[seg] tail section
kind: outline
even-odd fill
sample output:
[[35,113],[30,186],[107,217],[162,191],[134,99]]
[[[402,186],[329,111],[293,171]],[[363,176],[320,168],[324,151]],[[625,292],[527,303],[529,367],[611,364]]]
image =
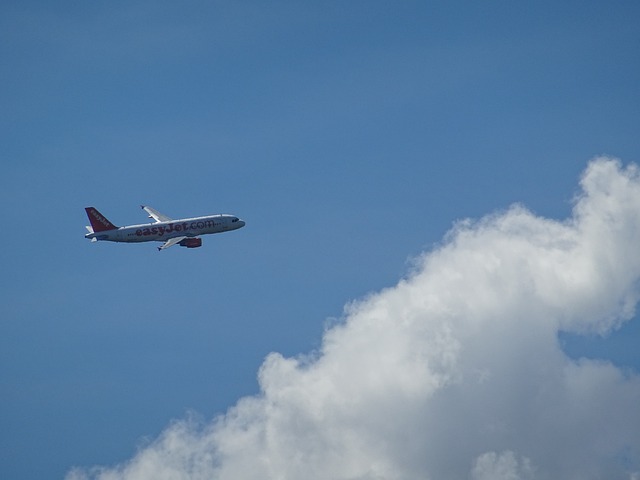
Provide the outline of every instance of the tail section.
[[85,209],[93,230],[94,231],[90,233],[96,232],[100,232],[112,230],[119,228],[113,224],[96,209],[93,207],[86,207]]

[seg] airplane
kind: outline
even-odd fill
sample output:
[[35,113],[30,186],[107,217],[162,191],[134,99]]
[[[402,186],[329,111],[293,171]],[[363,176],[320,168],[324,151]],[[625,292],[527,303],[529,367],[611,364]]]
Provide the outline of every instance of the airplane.
[[219,233],[235,230],[245,226],[245,222],[234,215],[221,214],[181,219],[173,219],[148,206],[140,205],[155,222],[151,223],[118,227],[111,222],[94,207],[86,207],[85,209],[91,225],[86,227],[89,233],[85,234],[85,238],[89,239],[93,242],[100,241],[107,241],[132,243],[154,241],[165,242],[157,250],[163,250],[177,244],[189,248],[202,247],[202,240],[199,235]]

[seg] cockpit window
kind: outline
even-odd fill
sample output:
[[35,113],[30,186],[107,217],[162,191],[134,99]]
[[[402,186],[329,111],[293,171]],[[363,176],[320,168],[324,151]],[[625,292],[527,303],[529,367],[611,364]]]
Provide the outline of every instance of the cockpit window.
[[236,222],[240,219],[237,218],[234,218],[233,217],[232,222]]

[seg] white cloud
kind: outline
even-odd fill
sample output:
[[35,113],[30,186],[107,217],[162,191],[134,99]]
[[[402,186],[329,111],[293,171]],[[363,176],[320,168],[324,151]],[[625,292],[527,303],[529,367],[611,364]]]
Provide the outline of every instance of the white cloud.
[[478,457],[472,471],[472,480],[522,480],[532,478],[532,471],[529,460],[525,458],[520,460],[509,450],[498,455],[494,452],[488,452]]
[[173,423],[160,437],[125,464],[109,469],[74,469],[66,479],[293,479],[317,480],[360,479],[531,479],[636,478],[640,465],[640,378],[603,361],[572,361],[562,351],[556,338],[559,331],[606,333],[632,317],[640,290],[640,175],[636,166],[623,168],[618,161],[602,158],[594,160],[583,175],[572,218],[562,222],[539,218],[519,205],[476,222],[459,222],[440,247],[417,258],[414,272],[394,286],[348,306],[342,323],[326,330],[320,351],[312,358],[287,358],[275,353],[268,356],[258,374],[262,395],[241,399],[227,414],[204,426],[188,420]]

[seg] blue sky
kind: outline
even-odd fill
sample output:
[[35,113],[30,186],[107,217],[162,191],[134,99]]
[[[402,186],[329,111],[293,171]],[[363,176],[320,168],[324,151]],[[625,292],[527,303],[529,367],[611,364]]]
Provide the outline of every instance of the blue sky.
[[[73,466],[112,465],[130,458],[139,446],[191,411],[209,420],[260,389],[255,376],[270,351],[290,357],[319,349],[326,325],[343,316],[343,305],[395,284],[409,272],[413,258],[441,244],[454,223],[465,218],[477,219],[520,202],[538,216],[561,220],[570,216],[580,177],[590,159],[606,153],[627,163],[640,161],[637,127],[640,120],[640,6],[630,1],[608,2],[386,2],[10,2],[0,5],[1,146],[0,207],[6,243],[0,254],[5,279],[0,294],[0,369],[2,407],[0,415],[0,476],[7,479],[60,478]],[[146,220],[139,204],[147,204],[174,218],[222,212],[236,214],[248,222],[244,230],[205,238],[203,248],[157,251],[154,245],[91,244],[84,239],[85,206],[94,205],[118,226]],[[598,357],[635,372],[640,369],[638,320],[632,320],[604,339],[561,334],[560,339],[570,357]]]

